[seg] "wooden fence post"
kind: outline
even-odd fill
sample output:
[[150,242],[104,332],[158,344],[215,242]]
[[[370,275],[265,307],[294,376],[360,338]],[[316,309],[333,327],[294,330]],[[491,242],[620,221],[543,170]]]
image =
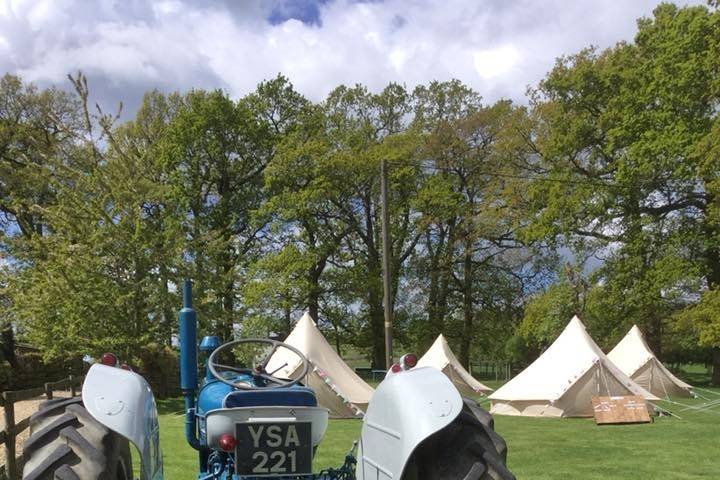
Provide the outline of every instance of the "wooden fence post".
[[15,428],[14,407],[14,402],[12,399],[8,399],[7,395],[3,392],[4,406],[4,410],[5,428],[8,433],[5,443],[5,449],[6,471],[9,480],[16,480],[17,476],[16,467],[16,460],[15,437],[14,432]]
[[6,464],[4,467],[0,466],[0,478],[2,478],[3,469],[7,480],[19,480],[18,464],[16,456],[16,437],[30,426],[30,417],[25,418],[16,423],[14,404],[17,402],[28,400],[44,395],[50,400],[53,396],[53,389],[57,386],[67,387],[68,378],[60,381],[53,383],[45,383],[44,387],[40,387],[17,391],[10,391],[0,392],[0,406],[4,406],[5,429],[0,432],[0,444],[4,444],[6,459]]

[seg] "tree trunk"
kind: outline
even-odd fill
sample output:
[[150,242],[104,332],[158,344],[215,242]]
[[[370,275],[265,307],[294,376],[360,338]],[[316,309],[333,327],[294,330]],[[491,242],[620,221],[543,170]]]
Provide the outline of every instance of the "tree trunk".
[[438,298],[437,323],[438,331],[438,335],[444,331],[445,327],[445,320],[448,309],[448,298],[450,294],[450,290],[451,278],[449,273],[450,271],[451,265],[446,265],[448,266],[441,271]]
[[381,259],[380,253],[377,247],[381,242],[376,233],[374,222],[375,218],[379,218],[378,214],[373,214],[373,211],[379,209],[378,205],[374,205],[370,196],[365,196],[364,201],[365,210],[364,215],[365,231],[364,238],[367,248],[367,258],[366,262],[367,282],[368,287],[367,294],[368,309],[372,340],[371,369],[385,369],[385,348],[383,294]]
[[308,278],[310,285],[307,296],[307,307],[309,315],[317,322],[319,313],[319,302],[322,291],[320,284],[320,279],[328,260],[324,259],[312,266],[308,273]]
[[7,323],[3,328],[0,334],[1,339],[0,344],[0,350],[4,358],[9,364],[13,370],[17,369],[19,367],[15,349],[15,341],[14,332],[11,324]]
[[[234,282],[231,280],[227,280],[225,284],[222,301],[224,321],[223,322],[220,333],[224,341],[232,341],[234,338],[233,328],[234,318],[234,295],[233,290]],[[229,275],[229,272],[225,273]]]
[[430,266],[429,277],[428,300],[427,308],[428,322],[428,327],[424,336],[428,346],[432,343],[439,334],[442,333],[444,310],[442,302],[444,302],[442,291],[442,283],[443,277],[440,266],[440,261],[437,257],[432,259]]
[[444,331],[444,323],[447,306],[447,299],[449,291],[447,275],[443,272],[437,271],[431,274],[428,307],[428,327],[424,336],[427,342],[427,347]]
[[185,273],[185,279],[192,281],[193,285],[193,308],[197,311],[198,323],[198,329],[213,333],[207,333],[214,335],[219,335],[215,317],[208,314],[208,309],[205,300],[205,296],[206,290],[210,287],[206,277],[209,277],[204,252],[206,243],[202,241],[202,229],[199,220],[203,214],[201,212],[201,205],[196,202],[191,206],[192,218],[192,239],[190,243],[190,255],[194,260],[194,268],[190,267]]
[[[146,323],[147,313],[145,306],[145,296],[142,290],[143,279],[146,277],[143,266],[141,261],[136,257],[133,262],[134,266],[134,275],[132,305],[132,314],[135,330],[135,338],[141,338],[146,333],[147,327]],[[128,349],[124,353],[126,358],[134,358],[137,351],[137,345],[128,344]]]
[[[452,255],[447,253],[452,252],[452,245],[449,233],[443,233],[441,240],[437,246],[435,251],[432,255],[429,274],[428,315],[428,328],[425,336],[428,341],[428,346],[436,339],[439,334],[443,333],[445,316],[447,309],[447,300],[449,292],[449,277],[448,273],[452,268]],[[429,238],[427,242],[432,242]]]
[[645,335],[648,345],[655,355],[662,358],[662,344],[661,340],[662,336],[662,320],[652,311],[650,320],[648,323]]
[[292,330],[291,309],[289,305],[284,305],[284,314],[283,318],[284,322],[283,327],[284,332],[281,332],[283,336],[283,342],[287,338]]
[[341,346],[340,337],[340,330],[337,325],[333,324],[333,327],[335,331],[335,345],[338,355],[342,356]]
[[234,340],[234,307],[235,305],[234,292],[235,281],[234,276],[234,270],[235,266],[234,255],[231,244],[231,239],[228,232],[225,239],[226,245],[225,250],[222,255],[222,278],[219,287],[223,289],[220,294],[221,298],[222,312],[223,317],[217,333],[225,343]]
[[470,358],[470,352],[473,330],[473,319],[474,315],[473,308],[473,293],[472,289],[473,281],[472,246],[470,239],[466,239],[463,266],[464,275],[463,280],[463,334],[461,340],[460,356],[459,360],[465,368],[469,368]]
[[[372,341],[372,349],[371,368],[376,369],[385,369],[385,353],[384,330],[384,312],[382,304],[382,295],[378,290],[377,286],[370,286],[368,293],[368,301]],[[376,282],[372,283],[377,283],[378,277],[375,277]]]
[[368,281],[367,301],[372,340],[372,348],[371,367],[374,369],[385,369],[384,314],[380,259],[378,253],[370,251],[369,254],[367,271],[368,275]]
[[[708,242],[704,257],[707,270],[707,282],[710,289],[715,289],[720,288],[720,246],[717,245],[717,242]],[[709,239],[716,238],[720,235],[720,227],[709,221],[705,223],[705,238]],[[708,193],[707,205],[717,204],[719,198],[712,193]]]
[[172,346],[172,342],[174,327],[176,320],[175,314],[172,308],[171,308],[169,288],[169,278],[166,261],[162,261],[159,268],[160,274],[160,288],[162,316],[163,328],[163,332],[166,336],[164,342],[165,345]]
[[716,386],[720,386],[720,347],[715,347],[712,351],[712,364],[713,370],[712,374],[711,383]]
[[436,262],[432,261],[431,268],[429,274],[428,297],[427,307],[428,325],[429,326],[426,337],[430,339],[437,335],[436,331],[438,322],[438,306],[439,274],[437,270]]
[[311,293],[308,298],[307,310],[312,319],[316,322],[318,321],[319,308],[319,304],[317,296]]

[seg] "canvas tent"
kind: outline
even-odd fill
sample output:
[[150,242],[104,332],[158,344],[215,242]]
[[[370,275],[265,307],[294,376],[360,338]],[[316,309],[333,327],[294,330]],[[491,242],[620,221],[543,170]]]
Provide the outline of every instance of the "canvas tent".
[[657,358],[647,344],[640,329],[635,325],[607,356],[621,370],[638,384],[658,397],[678,396],[689,396],[692,386],[675,377]]
[[534,362],[506,384],[489,396],[492,403],[491,413],[546,417],[584,417],[593,415],[591,397],[596,395],[607,396],[639,395],[648,400],[660,400],[638,385],[613,364],[595,343],[587,332],[579,318],[575,316],[551,346]]
[[[355,373],[341,358],[324,337],[309,314],[305,313],[285,341],[285,342],[301,351],[310,361],[310,371],[304,383],[314,390],[320,405],[330,410],[330,416],[334,418],[351,418],[363,416],[374,390]],[[278,370],[277,376],[293,378],[300,374],[301,364],[299,358],[287,349],[280,349],[271,358],[266,368],[269,373]]]
[[433,344],[423,356],[418,361],[417,367],[435,367],[444,373],[455,385],[462,394],[466,395],[491,392],[492,390],[475,379],[461,364],[457,359],[444,336],[440,334]]

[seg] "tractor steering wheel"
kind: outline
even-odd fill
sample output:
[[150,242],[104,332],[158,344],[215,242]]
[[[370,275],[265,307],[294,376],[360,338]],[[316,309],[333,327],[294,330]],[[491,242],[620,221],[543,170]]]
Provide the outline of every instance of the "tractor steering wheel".
[[[306,376],[309,370],[309,363],[307,359],[299,350],[292,346],[283,342],[269,339],[250,338],[248,339],[242,339],[226,343],[214,350],[208,359],[207,367],[211,374],[219,381],[235,388],[246,390],[283,388],[298,384],[300,380]],[[257,343],[273,346],[271,350],[262,362],[253,368],[240,368],[222,364],[218,362],[219,354],[241,344],[252,344]],[[285,365],[272,372],[268,373],[265,369],[274,353],[281,348],[288,349],[301,359],[302,363],[302,373],[293,380],[282,379],[274,376],[277,371],[285,367]],[[259,377],[271,383],[271,385],[260,386],[256,385],[251,385],[246,382],[239,381],[233,382],[222,376],[222,371],[229,371],[254,377]],[[220,373],[217,369],[221,369]]]

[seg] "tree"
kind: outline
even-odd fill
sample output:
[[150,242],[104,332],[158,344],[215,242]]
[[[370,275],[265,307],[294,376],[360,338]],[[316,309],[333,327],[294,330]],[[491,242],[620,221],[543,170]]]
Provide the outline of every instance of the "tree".
[[699,344],[704,347],[712,347],[712,360],[714,367],[711,380],[713,384],[720,385],[720,369],[716,368],[720,361],[720,351],[717,347],[720,343],[720,290],[712,290],[704,292],[700,301],[695,305],[685,310],[679,314],[679,319],[681,323],[692,327],[697,333]]
[[564,329],[570,319],[575,315],[583,315],[583,309],[577,298],[573,286],[566,282],[562,282],[550,286],[543,292],[536,295],[529,300],[525,308],[523,321],[519,328],[519,333],[525,340],[526,344],[530,346],[536,351],[542,351],[550,345]]
[[[158,264],[167,264],[172,251],[163,235],[172,238],[178,236],[161,219],[166,211],[158,206],[167,204],[165,184],[154,182],[155,165],[144,155],[134,155],[117,147],[126,141],[139,123],[113,132],[113,116],[90,114],[87,108],[88,88],[83,77],[78,75],[74,82],[85,121],[82,130],[73,131],[72,141],[61,154],[47,158],[53,162],[53,175],[49,176],[54,202],[39,208],[48,233],[27,238],[22,249],[13,250],[12,279],[8,287],[11,299],[11,310],[28,338],[42,349],[45,356],[58,358],[97,354],[110,348],[130,360],[135,358],[142,346],[157,340],[168,342],[171,334],[150,300],[156,297]],[[58,128],[67,133],[71,130],[61,123]]]
[[405,132],[404,121],[410,107],[408,94],[400,85],[391,84],[375,96],[359,85],[354,88],[339,87],[329,95],[323,106],[326,119],[325,136],[328,148],[318,171],[322,176],[318,179],[328,185],[327,193],[335,216],[346,232],[333,264],[343,272],[335,277],[348,300],[353,297],[363,305],[362,313],[366,327],[358,338],[371,346],[371,365],[376,368],[384,367],[384,322],[382,298],[379,198],[379,163],[381,158],[388,160],[390,167],[391,210],[393,289],[397,293],[403,265],[418,240],[407,199],[414,191],[419,168],[408,162],[414,151],[413,131]]
[[446,318],[451,311],[450,299],[452,292],[453,270],[457,223],[462,212],[462,196],[456,190],[451,170],[447,168],[448,159],[444,158],[442,150],[453,148],[453,125],[483,108],[479,94],[457,81],[445,82],[433,82],[427,87],[421,86],[415,89],[416,104],[415,121],[418,128],[426,134],[425,151],[431,162],[431,170],[418,193],[415,207],[423,214],[422,225],[423,231],[420,242],[420,254],[413,256],[415,273],[427,296],[426,312],[428,325],[420,329],[421,335],[420,349],[424,351],[445,328]]
[[321,157],[328,154],[323,113],[319,108],[306,104],[294,130],[285,134],[274,159],[265,172],[265,182],[269,198],[261,214],[271,218],[276,252],[270,254],[271,259],[260,259],[261,269],[270,274],[266,282],[255,283],[252,287],[260,298],[268,290],[277,292],[278,288],[288,288],[294,290],[295,294],[279,294],[287,300],[293,299],[291,309],[298,306],[307,310],[313,319],[318,320],[324,294],[327,288],[323,283],[322,278],[332,256],[336,254],[341,242],[347,231],[336,219],[326,186],[322,181],[324,177],[319,170],[323,164]]
[[416,93],[418,97],[417,119],[426,131],[422,153],[429,176],[424,182],[416,202],[426,228],[418,251],[416,268],[427,281],[428,315],[429,327],[425,331],[429,341],[441,332],[458,339],[460,361],[467,366],[470,362],[471,347],[476,341],[480,319],[486,335],[494,330],[491,326],[495,320],[508,319],[507,315],[520,305],[524,281],[532,275],[530,251],[519,239],[516,233],[520,219],[513,205],[517,200],[518,192],[514,189],[516,169],[510,159],[515,157],[522,146],[516,137],[516,123],[525,118],[525,111],[504,100],[490,106],[483,106],[478,95],[458,82],[432,83],[429,88],[419,88]]
[[6,261],[11,265],[2,269],[3,279],[3,289],[2,302],[7,311],[1,325],[5,355],[14,368],[15,321],[11,311],[12,302],[7,283],[12,282],[13,258],[18,254],[22,255],[30,248],[28,243],[48,233],[48,225],[42,210],[56,202],[55,177],[65,168],[70,166],[69,159],[62,153],[71,145],[75,135],[81,127],[80,117],[81,109],[76,97],[56,89],[39,90],[34,84],[24,84],[20,78],[12,75],[4,75],[0,80],[0,268]]
[[529,238],[562,239],[580,250],[589,248],[610,253],[611,258],[602,275],[619,306],[626,295],[649,288],[643,322],[652,345],[659,348],[664,312],[652,312],[667,294],[679,299],[696,292],[699,284],[713,291],[720,285],[720,254],[718,238],[720,226],[714,213],[717,204],[716,181],[718,164],[708,152],[717,137],[713,125],[717,123],[720,14],[703,7],[680,8],[665,3],[656,8],[652,18],[640,19],[635,43],[622,43],[603,52],[587,49],[574,56],[562,58],[533,95],[534,131],[524,134],[534,155],[528,160],[527,175],[535,178],[530,184],[534,222],[525,231]]
[[69,160],[63,157],[63,150],[67,148],[81,127],[80,118],[80,104],[77,98],[58,89],[39,90],[32,84],[23,84],[20,78],[6,74],[0,80],[0,228],[11,236],[18,232],[24,238],[45,234],[46,226],[42,217],[41,208],[55,201],[51,175],[55,167],[65,164]]
[[181,267],[182,243],[177,241],[181,234],[180,226],[183,212],[171,199],[169,192],[169,177],[161,166],[161,150],[162,140],[182,101],[180,95],[174,94],[166,96],[155,90],[146,94],[135,119],[113,129],[111,125],[107,126],[106,132],[112,155],[120,159],[131,168],[130,175],[142,174],[144,178],[158,187],[151,194],[142,199],[144,215],[143,220],[151,224],[150,228],[155,231],[153,250],[157,276],[153,276],[154,287],[148,292],[147,304],[151,306],[153,316],[160,325],[156,341],[171,345],[173,335],[176,331],[176,310],[180,297],[174,291],[184,272]]
[[6,292],[7,288],[4,268],[0,263],[0,311],[4,311],[3,316],[0,320],[0,362],[7,361],[13,370],[19,367],[15,349],[15,340],[14,323],[12,317],[9,317],[10,307],[10,300]]

